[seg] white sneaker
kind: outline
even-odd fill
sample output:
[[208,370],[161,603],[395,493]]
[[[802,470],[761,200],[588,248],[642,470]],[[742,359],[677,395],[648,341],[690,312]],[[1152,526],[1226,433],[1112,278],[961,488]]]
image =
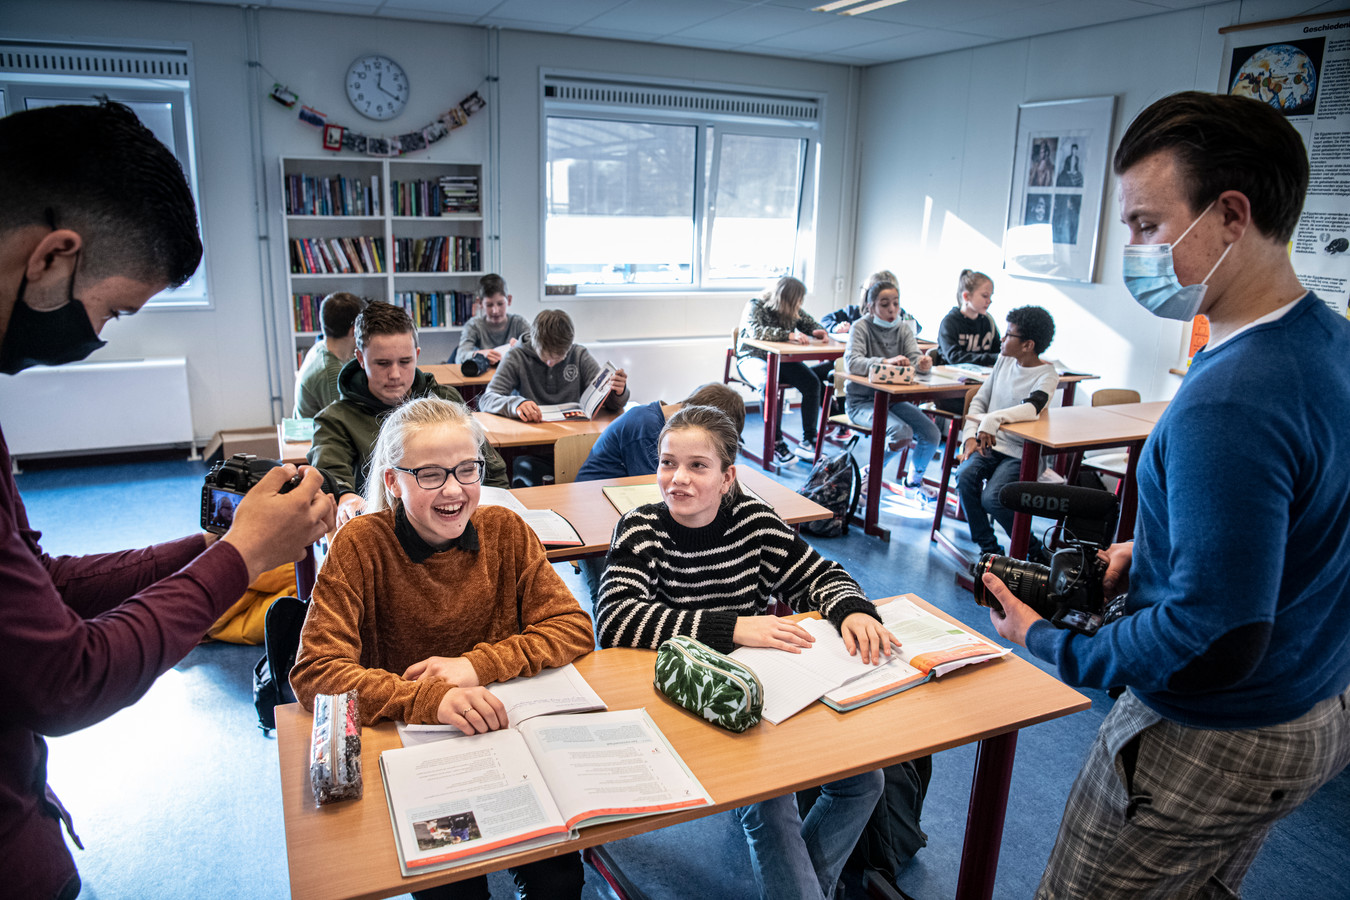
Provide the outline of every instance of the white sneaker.
[[809,446],[805,444],[800,444],[793,447],[790,452],[798,458],[808,462],[815,462],[814,444]]

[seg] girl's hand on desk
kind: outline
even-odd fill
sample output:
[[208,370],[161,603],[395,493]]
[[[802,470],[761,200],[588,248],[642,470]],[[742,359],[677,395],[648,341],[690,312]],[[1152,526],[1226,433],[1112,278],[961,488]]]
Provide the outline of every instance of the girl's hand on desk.
[[746,617],[737,617],[733,633],[733,643],[739,646],[776,648],[799,654],[802,648],[809,647],[815,639],[804,629],[794,622],[774,616],[760,616]]
[[479,679],[471,663],[463,657],[452,658],[433,656],[416,663],[406,669],[402,677],[408,680],[424,680],[435,677],[440,678],[452,684],[464,687],[479,686]]
[[921,355],[915,366],[916,371],[921,374],[929,372],[932,368],[933,362],[932,357],[925,355]]
[[811,338],[799,332],[793,332],[789,334],[787,341],[790,343],[799,344],[807,344]]
[[902,645],[885,626],[873,616],[860,612],[847,615],[841,627],[841,636],[850,655],[860,655],[863,662],[874,665],[891,656],[893,646],[898,648]]
[[828,333],[823,329],[815,329],[812,333],[812,337],[818,340],[824,340],[828,338]]
[[484,687],[455,687],[445,694],[438,708],[437,715],[440,723],[452,725],[469,734],[484,733],[504,728],[508,725],[506,711],[501,701]]

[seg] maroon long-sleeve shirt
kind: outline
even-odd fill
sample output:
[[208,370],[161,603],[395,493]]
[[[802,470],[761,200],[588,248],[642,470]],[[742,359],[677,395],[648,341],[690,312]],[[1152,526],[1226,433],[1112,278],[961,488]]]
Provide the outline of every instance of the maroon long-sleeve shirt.
[[41,735],[62,735],[95,723],[139,699],[159,675],[187,655],[214,621],[246,591],[247,567],[235,548],[220,540],[205,552],[201,534],[137,550],[76,557],[49,557],[38,544],[39,533],[31,528],[11,470],[10,454],[0,431],[0,697],[0,848],[0,859],[5,859],[5,894],[19,898],[53,898],[76,872],[60,831],[58,808],[46,788],[46,745]]

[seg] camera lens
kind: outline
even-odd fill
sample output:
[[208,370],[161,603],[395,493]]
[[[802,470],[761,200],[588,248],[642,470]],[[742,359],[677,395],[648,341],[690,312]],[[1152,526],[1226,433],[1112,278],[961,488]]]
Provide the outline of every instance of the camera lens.
[[1001,604],[986,588],[982,581],[984,573],[991,573],[1000,579],[1017,598],[1044,616],[1043,610],[1051,607],[1048,600],[1050,568],[1039,564],[1021,561],[1008,557],[985,552],[973,568],[975,601],[979,604],[1002,612]]

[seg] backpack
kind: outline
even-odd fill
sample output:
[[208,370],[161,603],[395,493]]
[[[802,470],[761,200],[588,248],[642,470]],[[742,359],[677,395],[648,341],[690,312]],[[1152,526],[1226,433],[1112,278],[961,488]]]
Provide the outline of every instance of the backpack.
[[255,664],[253,676],[253,692],[259,727],[266,734],[275,728],[275,705],[295,702],[296,698],[291,688],[288,677],[297,657],[302,627],[307,613],[307,604],[299,598],[284,596],[276,599],[267,611],[264,629],[265,655]]
[[848,523],[855,513],[861,496],[861,472],[852,452],[860,438],[855,434],[838,454],[820,460],[811,470],[805,484],[797,493],[830,510],[833,518],[803,523],[800,528],[806,533],[822,537],[835,537],[846,534]]

